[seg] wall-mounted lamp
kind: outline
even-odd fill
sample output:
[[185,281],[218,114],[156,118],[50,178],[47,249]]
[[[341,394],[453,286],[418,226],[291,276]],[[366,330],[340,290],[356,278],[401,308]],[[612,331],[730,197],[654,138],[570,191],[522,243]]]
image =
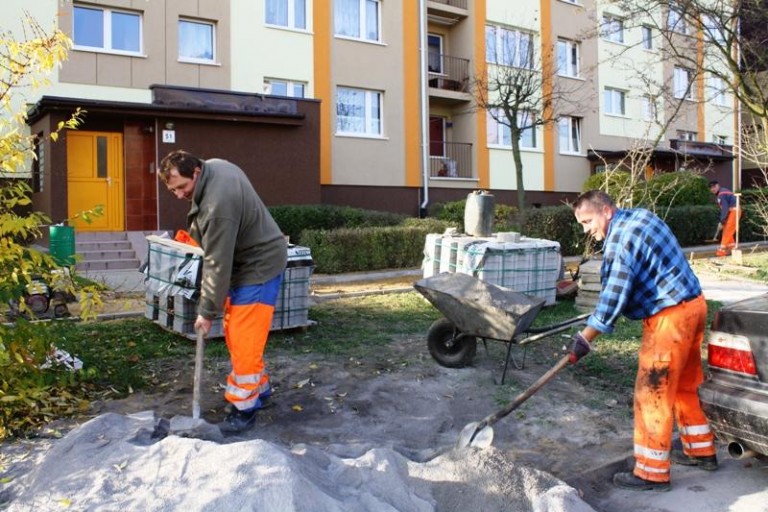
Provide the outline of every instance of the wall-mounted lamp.
[[166,122],[165,125],[164,124],[166,130],[174,130],[175,126],[173,122]]

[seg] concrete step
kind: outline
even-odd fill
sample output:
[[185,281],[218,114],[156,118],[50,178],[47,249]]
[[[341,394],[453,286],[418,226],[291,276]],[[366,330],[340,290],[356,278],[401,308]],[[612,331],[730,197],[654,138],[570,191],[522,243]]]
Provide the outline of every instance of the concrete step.
[[132,260],[137,260],[136,255],[134,250],[130,248],[125,249],[102,250],[86,251],[82,251],[78,250],[77,253],[83,261],[119,260],[125,259]]
[[127,240],[128,236],[126,232],[89,232],[77,232],[75,236],[76,242],[80,243],[84,242],[105,241],[120,241]]
[[76,252],[79,253],[90,251],[109,250],[132,250],[131,242],[127,240],[113,241],[100,241],[80,242],[78,239],[75,244]]
[[138,259],[120,259],[117,260],[80,261],[76,266],[76,270],[85,272],[92,271],[126,270],[133,270],[138,269],[140,263]]

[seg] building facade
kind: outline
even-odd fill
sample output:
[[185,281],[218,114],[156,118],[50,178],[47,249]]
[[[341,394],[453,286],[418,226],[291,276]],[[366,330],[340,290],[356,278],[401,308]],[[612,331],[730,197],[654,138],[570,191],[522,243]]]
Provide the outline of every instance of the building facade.
[[[10,0],[10,12],[18,20],[24,8],[42,24],[53,19],[75,42],[70,55],[48,87],[30,99],[32,133],[46,134],[79,103],[89,110],[82,127],[55,144],[44,142],[34,202],[57,221],[98,200],[110,205],[111,216],[101,225],[81,229],[133,230],[166,229],[183,221],[157,186],[154,170],[164,154],[180,147],[204,156],[227,158],[243,166],[268,204],[313,203],[341,204],[417,215],[426,213],[433,203],[461,198],[476,188],[493,191],[499,201],[514,204],[518,181],[510,127],[483,108],[479,86],[493,69],[511,69],[541,77],[541,109],[517,114],[524,127],[528,118],[540,121],[522,131],[520,161],[528,205],[555,204],[574,197],[591,174],[611,166],[625,166],[636,149],[650,146],[652,157],[643,161],[648,173],[698,167],[729,185],[738,180],[731,152],[737,130],[734,101],[716,81],[661,57],[660,46],[671,42],[660,34],[658,24],[630,18],[612,2],[601,0],[216,0],[144,0],[36,1]],[[706,58],[697,29],[673,25],[674,13],[663,13],[679,40]]]

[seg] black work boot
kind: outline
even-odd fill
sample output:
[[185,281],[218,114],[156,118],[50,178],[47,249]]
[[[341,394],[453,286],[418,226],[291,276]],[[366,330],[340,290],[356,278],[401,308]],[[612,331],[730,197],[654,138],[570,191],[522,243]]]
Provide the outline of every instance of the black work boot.
[[714,471],[718,469],[718,461],[716,455],[706,456],[690,456],[684,453],[682,449],[673,449],[671,452],[671,460],[676,464],[688,466],[695,466],[706,471]]
[[670,482],[657,482],[646,480],[636,476],[631,472],[621,472],[615,474],[613,478],[613,483],[618,487],[626,489],[643,491],[650,490],[660,492],[670,491]]
[[242,411],[234,408],[219,425],[221,432],[225,434],[236,434],[250,429],[255,423],[258,409],[253,409],[246,411]]

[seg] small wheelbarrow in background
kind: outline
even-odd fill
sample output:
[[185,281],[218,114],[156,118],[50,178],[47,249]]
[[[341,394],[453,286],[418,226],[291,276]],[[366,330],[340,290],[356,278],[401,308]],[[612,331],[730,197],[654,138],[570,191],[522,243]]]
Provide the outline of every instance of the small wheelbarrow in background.
[[[427,334],[427,343],[430,354],[440,365],[451,368],[460,368],[471,364],[477,349],[477,339],[502,341],[508,344],[501,384],[504,383],[510,360],[519,369],[523,368],[526,345],[578,325],[585,323],[589,314],[584,314],[559,323],[536,329],[530,327],[546,300],[492,284],[463,273],[442,273],[413,283],[414,287],[446,317],[432,323]],[[520,365],[512,357],[512,345],[524,346],[523,361]]]

